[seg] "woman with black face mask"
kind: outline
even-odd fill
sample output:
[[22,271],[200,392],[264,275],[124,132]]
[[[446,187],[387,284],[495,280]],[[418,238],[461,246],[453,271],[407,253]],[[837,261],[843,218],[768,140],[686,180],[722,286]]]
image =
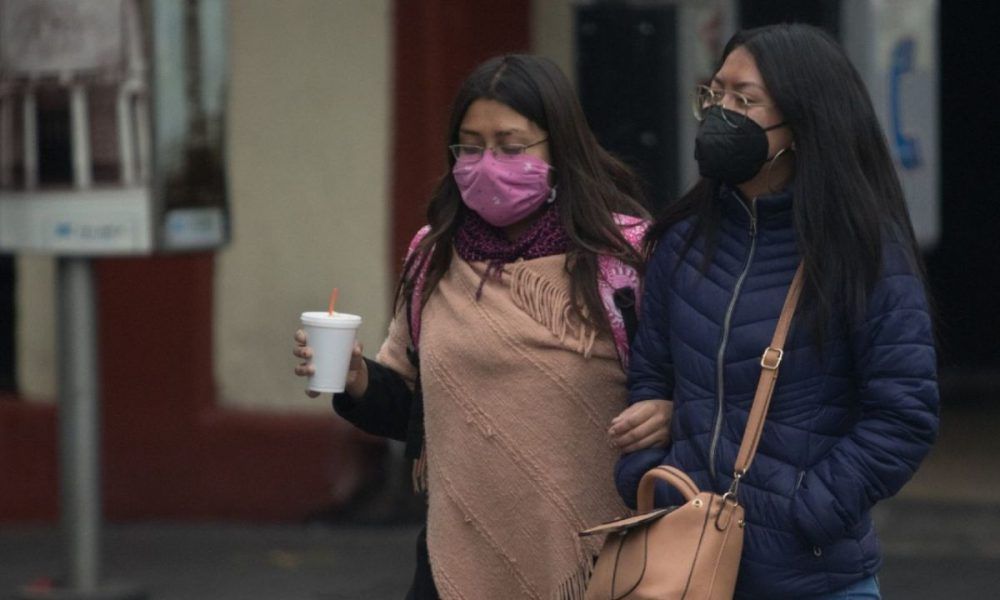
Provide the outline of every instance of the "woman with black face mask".
[[[648,469],[661,464],[674,465],[689,474],[700,488],[721,494],[733,489],[746,512],[744,545],[736,593],[737,598],[880,598],[876,576],[882,561],[870,513],[873,504],[898,492],[928,452],[938,430],[938,396],[934,339],[919,254],[896,173],[864,84],[838,44],[819,29],[795,23],[742,31],[729,40],[715,76],[695,93],[695,114],[701,122],[694,153],[703,179],[659,217],[646,238],[650,256],[639,328],[632,350],[628,401],[672,400],[671,445],[626,454],[617,465],[616,478],[621,496],[634,505],[638,480]],[[801,263],[804,276],[801,298],[786,345],[753,466],[738,478],[733,470],[761,369],[761,355],[769,344],[793,276]],[[684,503],[678,492],[661,485],[656,491],[657,507]]]

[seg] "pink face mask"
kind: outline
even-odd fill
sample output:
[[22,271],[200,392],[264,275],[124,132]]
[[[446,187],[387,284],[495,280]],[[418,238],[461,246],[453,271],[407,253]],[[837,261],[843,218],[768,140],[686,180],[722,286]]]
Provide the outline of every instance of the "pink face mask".
[[548,184],[548,176],[551,166],[539,158],[526,154],[499,160],[487,149],[477,162],[459,159],[454,165],[452,171],[464,203],[489,223],[497,227],[504,227],[516,223],[535,212],[543,203],[555,201],[555,190]]

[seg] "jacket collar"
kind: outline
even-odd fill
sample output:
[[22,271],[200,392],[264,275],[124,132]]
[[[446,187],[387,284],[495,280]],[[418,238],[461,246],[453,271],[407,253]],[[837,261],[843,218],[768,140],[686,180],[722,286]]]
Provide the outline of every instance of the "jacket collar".
[[[792,217],[793,197],[790,187],[775,193],[759,196],[752,201],[759,225],[774,225],[790,223]],[[747,201],[736,187],[722,184],[719,189],[719,198],[724,216],[745,224],[749,224],[751,216],[751,202]]]

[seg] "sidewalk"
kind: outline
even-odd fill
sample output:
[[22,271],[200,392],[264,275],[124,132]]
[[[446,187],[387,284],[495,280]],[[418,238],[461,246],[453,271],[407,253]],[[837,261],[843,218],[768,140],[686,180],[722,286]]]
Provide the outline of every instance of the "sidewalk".
[[[140,523],[111,525],[104,530],[103,581],[124,581],[144,588],[153,600],[395,600],[403,597],[412,573],[416,526],[306,525],[263,526],[240,524]],[[917,476],[898,497],[878,506],[875,515],[886,557],[880,579],[885,599],[996,598],[1000,587],[1000,467],[1000,411],[946,410],[940,441]],[[58,528],[46,526],[0,526],[0,598],[7,598],[21,585],[58,576],[63,568],[64,547]]]
[[[152,600],[328,600],[402,598],[412,574],[416,526],[387,528],[300,526],[254,526],[210,523],[198,524],[155,524],[112,525],[104,530],[102,582],[123,582],[143,588]],[[0,529],[0,598],[6,599],[22,585],[56,576],[62,571],[63,544],[57,528],[20,527]]]
[[[388,528],[343,526],[248,526],[228,524],[134,524],[111,526],[105,530],[104,581],[121,581],[141,586],[156,600],[395,600],[403,597],[412,572],[415,525]],[[880,507],[876,513],[886,558],[880,577],[885,599],[928,600],[946,598],[992,598],[1000,587],[1000,509],[992,506],[894,500]],[[21,585],[59,574],[63,549],[58,531],[50,527],[19,527],[0,530],[0,598],[7,598]]]

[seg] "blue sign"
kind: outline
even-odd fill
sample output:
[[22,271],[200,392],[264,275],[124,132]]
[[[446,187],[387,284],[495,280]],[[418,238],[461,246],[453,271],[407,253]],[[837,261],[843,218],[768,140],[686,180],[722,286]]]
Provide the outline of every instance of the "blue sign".
[[904,168],[910,170],[918,168],[922,162],[919,142],[914,137],[904,134],[902,126],[902,100],[901,81],[903,77],[914,69],[916,42],[913,38],[908,37],[900,40],[894,48],[891,55],[890,78],[890,113],[891,137],[901,164]]

